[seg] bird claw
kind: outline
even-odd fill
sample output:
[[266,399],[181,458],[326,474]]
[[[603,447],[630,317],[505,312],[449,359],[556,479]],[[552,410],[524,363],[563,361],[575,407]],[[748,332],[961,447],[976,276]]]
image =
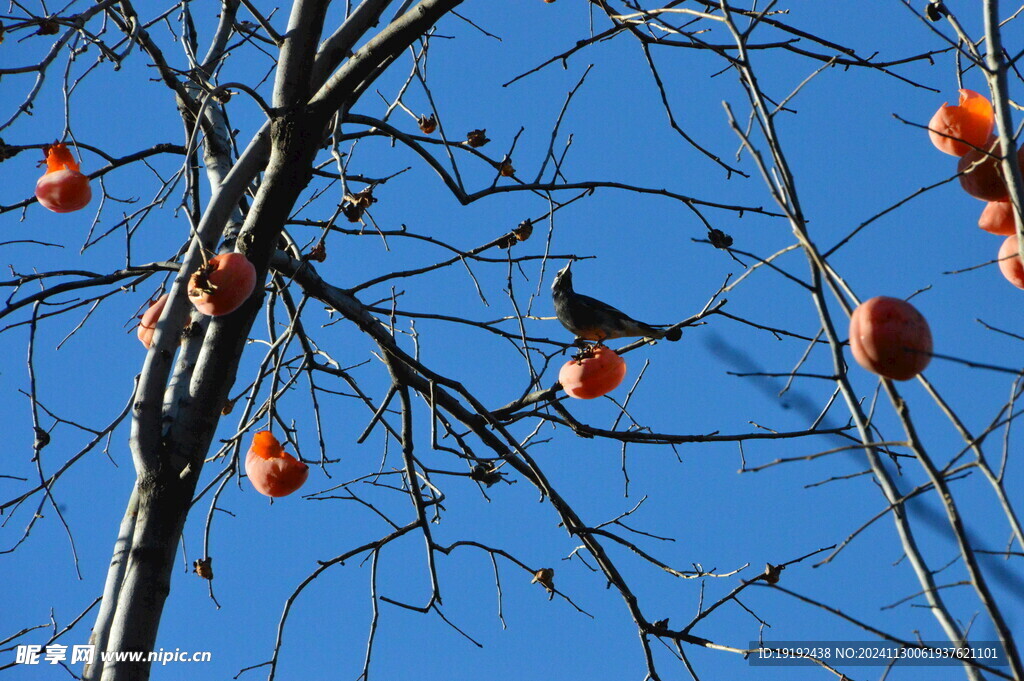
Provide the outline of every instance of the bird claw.
[[574,339],[573,344],[574,345],[582,349],[590,348],[607,347],[604,343],[605,338],[591,339],[578,337]]
[[579,363],[586,359],[590,359],[594,356],[596,347],[601,347],[600,344],[592,344],[583,342],[575,344],[580,348],[580,351],[572,356],[572,361]]

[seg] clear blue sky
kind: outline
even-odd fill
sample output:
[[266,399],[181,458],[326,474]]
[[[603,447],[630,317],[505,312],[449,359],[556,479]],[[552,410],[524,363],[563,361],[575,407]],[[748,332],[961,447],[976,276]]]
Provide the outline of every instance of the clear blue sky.
[[[562,170],[569,181],[600,179],[661,188],[709,201],[774,209],[764,184],[728,126],[723,101],[745,122],[749,107],[736,78],[714,54],[684,49],[653,51],[674,112],[685,132],[751,178],[727,174],[671,131],[641,48],[626,35],[601,43],[505,88],[500,85],[590,35],[585,3],[522,0],[512,3],[465,2],[459,11],[501,41],[454,17],[442,22],[430,47],[429,81],[449,136],[485,127],[496,159],[523,127],[512,161],[522,179],[537,175],[565,96],[593,64],[561,124],[554,154],[573,141]],[[600,525],[646,500],[628,524],[669,541],[627,536],[676,569],[747,570],[721,579],[679,580],[610,546],[647,615],[680,626],[706,605],[764,569],[840,542],[885,506],[869,475],[809,488],[810,484],[864,470],[863,456],[848,452],[742,475],[737,443],[627,448],[628,491],[624,486],[621,445],[541,425],[529,453],[588,524]],[[525,479],[492,487],[486,499],[468,480],[437,475],[446,497],[435,541],[471,540],[506,550],[532,567],[555,567],[555,582],[586,614],[546,592],[515,566],[499,560],[502,624],[490,557],[470,547],[437,558],[445,615],[480,648],[439,619],[381,603],[370,675],[381,679],[643,679],[646,665],[623,600],[572,552],[578,545]],[[323,396],[321,407],[331,465],[314,467],[303,492],[270,504],[245,481],[231,483],[220,498],[210,540],[219,610],[190,564],[202,555],[209,495],[191,514],[158,639],[164,650],[209,650],[212,663],[154,668],[154,679],[226,678],[269,659],[285,600],[319,563],[388,533],[387,523],[356,502],[304,496],[402,465],[398,446],[378,429],[362,444],[355,443],[372,413],[350,398]],[[956,63],[948,52],[891,70],[919,87],[870,69],[828,69],[804,86],[778,124],[813,240],[825,250],[865,220],[955,172],[955,159],[935,151],[924,132],[893,117],[924,125],[941,103],[957,99]],[[984,204],[965,195],[954,180],[879,218],[829,260],[859,296],[910,296],[932,325],[936,353],[1019,368],[1020,339],[986,330],[981,322],[1022,335],[1021,296],[992,265],[961,274],[946,274],[993,260],[1001,240],[975,227]],[[556,254],[588,257],[574,266],[577,288],[653,323],[673,323],[694,314],[741,264],[706,244],[703,224],[678,201],[608,189],[561,210],[512,255]],[[835,389],[832,381],[800,379],[780,398],[785,378],[740,378],[727,372],[789,372],[807,346],[722,317],[630,355],[626,389],[650,362],[628,406],[633,420],[652,431],[691,434],[805,430]],[[89,452],[52,490],[74,539],[80,580],[66,530],[49,505],[16,553],[0,555],[0,639],[53,618],[61,629],[100,595],[116,531],[134,479],[125,423],[111,437],[107,452]],[[40,402],[59,417],[101,429],[123,409],[144,358],[131,318],[158,286],[156,279],[105,300],[76,334],[82,310],[39,325],[35,366]],[[544,196],[507,192],[462,208],[431,170],[408,151],[374,139],[354,147],[349,171],[374,178],[413,168],[378,188],[372,216],[385,229],[407,228],[469,250],[548,210]],[[809,560],[785,570],[781,584],[899,636],[941,640],[941,631],[917,599],[883,609],[919,592],[888,518],[882,518],[826,567]],[[63,246],[4,243],[0,255],[13,269],[112,271],[125,263],[123,228],[82,252],[81,246],[154,197],[160,181],[177,170],[175,156],[107,174],[103,186],[113,198],[94,227],[95,207],[65,216],[37,206],[0,215],[4,242],[31,239]],[[371,616],[370,563],[362,556],[326,571],[296,599],[285,630],[278,679],[356,679],[362,668]],[[72,94],[71,127],[78,140],[118,157],[162,142],[183,143],[173,98],[136,53],[118,73],[104,63]],[[470,327],[417,319],[419,352],[431,367],[463,383],[488,406],[500,407],[528,388],[528,367],[511,345]],[[900,3],[797,3],[779,19],[884,61],[946,47]],[[516,314],[506,293],[508,265],[473,263],[486,305],[462,265],[362,291],[363,302],[388,299],[395,284],[401,309],[489,320]],[[0,504],[35,482],[26,362],[27,326],[0,333],[0,420],[9,444],[0,473],[30,480],[0,479]],[[342,287],[449,257],[442,248],[406,239],[333,235],[321,273]],[[730,315],[814,337],[819,323],[807,292],[764,267],[727,294]],[[1013,376],[935,359],[926,374],[973,432],[985,430],[1011,394]],[[770,625],[762,634],[773,640],[868,640],[870,636],[782,594],[752,587],[741,601]],[[375,400],[386,392],[387,376],[366,340],[346,321],[320,329],[331,318],[313,301],[303,315],[309,333],[346,367]],[[422,536],[413,532],[380,553],[377,595],[420,606],[430,597]],[[188,231],[179,188],[143,222],[131,245],[135,265],[172,257]],[[527,332],[564,342],[572,340],[554,319],[548,289],[558,263],[533,260],[512,274],[518,304],[532,306]],[[765,257],[795,241],[784,220],[708,208],[704,217],[734,238],[736,248]],[[43,144],[60,136],[64,123],[60,59],[29,116],[1,134],[8,145]],[[916,381],[899,385],[932,458],[944,465],[963,448],[958,434]],[[1009,535],[986,484],[976,475],[952,484],[981,548],[1004,549]],[[754,668],[736,654],[685,649],[703,679],[809,679],[829,676],[821,670]],[[765,91],[780,101],[821,64],[804,58],[755,51],[752,58]],[[925,554],[936,570],[957,557],[939,506],[930,498],[911,506]],[[732,603],[692,632],[740,648],[758,636],[758,622]],[[746,442],[742,452],[750,466],[842,446],[836,437]],[[26,152],[0,165],[0,205],[30,197],[40,154]],[[1022,631],[1020,558],[986,562],[1013,626]],[[278,408],[297,427],[303,456],[320,459],[308,392],[303,386],[283,398]],[[349,488],[401,525],[414,517],[406,494],[362,481]],[[50,475],[90,440],[90,434],[61,423],[43,453],[42,471]],[[414,419],[419,459],[434,470],[465,470],[450,454],[430,451],[429,410],[418,400]],[[3,45],[4,67],[39,59],[52,39],[11,35]],[[619,412],[610,400],[565,403],[577,420],[610,429]],[[0,550],[16,544],[39,502],[38,497],[0,519]],[[269,59],[240,51],[220,80],[259,80],[270,67]],[[259,320],[232,395],[240,392],[263,356],[267,322]],[[31,85],[30,75],[0,81],[0,120],[7,120]],[[245,140],[262,122],[258,108],[239,95],[232,101],[231,122]],[[462,153],[459,170],[472,191],[491,185],[494,170]],[[943,592],[964,623],[978,608],[965,586]],[[979,3],[950,2],[972,36],[981,36]],[[1005,484],[1018,501],[1024,480],[1013,436]],[[667,647],[654,643],[663,679],[688,678]],[[66,679],[64,670],[36,666],[7,670],[12,679]],[[341,196],[335,186],[299,217],[324,220]],[[886,438],[903,437],[883,395],[875,416]],[[850,373],[866,405],[875,398],[876,378],[854,367]],[[409,73],[406,59],[376,86],[391,98]],[[900,669],[898,679],[958,678],[957,670]],[[919,465],[904,459],[900,486],[906,491],[924,480]],[[791,274],[807,277],[806,259],[796,250],[777,262]],[[210,36],[209,3],[193,4],[202,41]],[[95,609],[61,643],[86,643]],[[175,67],[188,68],[179,46],[155,29]],[[370,92],[355,112],[379,117],[385,104]],[[829,356],[819,349],[802,371],[830,373]],[[429,106],[414,84],[403,101],[418,115]],[[937,575],[942,585],[964,579],[958,562]],[[1012,24],[1004,40],[1014,55],[1024,37]],[[855,679],[880,678],[881,667],[848,669]],[[1001,430],[985,444],[994,461],[1002,455]],[[223,459],[206,464],[200,488],[222,470]],[[391,122],[411,133],[415,121],[399,109]],[[77,75],[93,64],[94,48],[70,67]],[[729,35],[716,25],[702,40],[727,44]],[[825,423],[844,425],[846,409],[837,403]],[[982,615],[971,638],[995,638]],[[310,227],[291,229],[301,245],[317,237]],[[237,413],[222,420],[220,438],[234,433]],[[512,429],[525,439],[537,423],[527,418]],[[555,359],[541,381],[551,385],[564,358]],[[984,92],[983,78],[967,72],[964,85]],[[43,629],[19,637],[16,643],[42,643]],[[25,311],[0,320],[1,328],[28,319]],[[92,171],[102,160],[86,152],[82,169]],[[264,678],[265,667],[241,678]]]

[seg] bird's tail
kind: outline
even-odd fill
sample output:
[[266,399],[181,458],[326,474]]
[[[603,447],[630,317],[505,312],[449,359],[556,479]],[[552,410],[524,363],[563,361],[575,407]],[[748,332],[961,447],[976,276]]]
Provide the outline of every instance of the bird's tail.
[[650,326],[646,324],[642,324],[641,331],[644,336],[656,339],[664,339],[672,342],[677,341],[681,338],[682,331],[679,327],[659,328]]

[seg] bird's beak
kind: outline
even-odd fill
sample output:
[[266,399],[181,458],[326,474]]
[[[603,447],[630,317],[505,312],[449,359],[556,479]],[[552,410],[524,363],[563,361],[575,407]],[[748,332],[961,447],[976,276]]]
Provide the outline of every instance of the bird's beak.
[[570,262],[557,272],[552,282],[552,292],[559,288],[564,288],[564,282],[567,277],[571,277],[570,270],[572,262],[571,260]]

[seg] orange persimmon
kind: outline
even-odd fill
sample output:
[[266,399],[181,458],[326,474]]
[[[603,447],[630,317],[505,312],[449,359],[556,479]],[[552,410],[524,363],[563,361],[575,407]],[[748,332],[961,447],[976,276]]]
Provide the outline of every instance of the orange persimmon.
[[1012,203],[1008,201],[994,201],[988,203],[978,219],[978,227],[992,234],[1005,236],[1016,233]]
[[255,434],[245,462],[246,475],[256,490],[262,494],[272,497],[282,497],[297,491],[307,480],[309,472],[308,466],[285,451],[270,431],[260,431]]
[[151,346],[157,323],[168,299],[169,294],[165,293],[159,298],[151,304],[141,317],[140,322],[137,328],[137,337],[148,350]]
[[193,304],[201,313],[212,316],[226,315],[234,311],[246,301],[255,288],[256,274],[254,266],[243,254],[230,252],[213,257],[193,274],[188,284],[188,294]]
[[582,399],[593,399],[604,395],[617,387],[626,375],[626,363],[616,352],[603,345],[586,349],[573,359],[564,364],[559,372],[559,382],[567,394],[571,397]]
[[[961,158],[957,166],[958,173],[962,173],[959,178],[962,188],[973,197],[990,202],[1008,200],[1008,192],[1003,175],[1001,162],[999,158],[1001,151],[997,138],[993,136],[981,148],[992,150],[987,153],[972,149]],[[1024,162],[1024,146],[1017,151],[1018,167]]]
[[859,365],[871,372],[895,380],[909,380],[924,370],[931,360],[932,338],[928,323],[914,306],[902,299],[880,296],[864,302],[855,309],[850,319],[849,340],[853,355]]
[[959,157],[971,151],[972,147],[982,146],[992,133],[995,121],[992,105],[986,97],[970,89],[960,89],[959,94],[959,104],[952,106],[945,102],[934,115],[928,125],[930,138],[935,147],[945,153]]
[[1024,266],[1019,255],[1018,243],[1016,233],[1005,239],[999,250],[998,257],[998,262],[999,268],[1005,278],[1012,284],[1018,288],[1024,289]]
[[75,211],[85,207],[90,202],[92,195],[88,177],[80,172],[79,166],[64,143],[56,143],[45,148],[47,168],[45,174],[36,182],[35,195],[40,204],[53,212],[62,213]]

